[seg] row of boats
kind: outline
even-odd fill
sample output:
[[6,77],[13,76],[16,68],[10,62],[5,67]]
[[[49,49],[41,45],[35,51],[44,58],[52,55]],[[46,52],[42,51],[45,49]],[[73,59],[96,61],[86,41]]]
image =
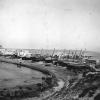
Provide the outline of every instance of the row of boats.
[[97,62],[96,60],[91,57],[93,56],[88,56],[84,55],[85,51],[79,50],[81,51],[73,51],[75,52],[68,50],[70,51],[65,54],[63,51],[63,53],[59,55],[55,54],[55,49],[54,49],[51,55],[47,54],[44,55],[40,54],[36,54],[29,56],[20,56],[19,53],[16,52],[12,54],[1,54],[1,56],[3,56],[15,59],[30,60],[33,62],[37,62],[42,61],[46,63],[52,63],[57,66],[58,65],[62,66],[66,67],[65,66],[69,68],[72,68],[77,69],[75,68],[81,69],[86,68],[90,68],[95,70],[96,65],[97,67]]
[[39,53],[33,54],[27,51],[20,50],[10,51],[6,49],[0,49],[0,55],[3,56],[15,59],[30,60],[33,62],[37,62],[42,61],[46,63],[53,63],[55,65],[66,66],[70,68],[80,68],[91,67],[93,69],[94,67],[94,70],[96,66],[100,67],[99,66],[97,63],[96,59],[95,59],[91,56],[89,56],[85,55],[86,50],[79,50],[81,51],[77,50],[73,50],[75,51],[71,50],[67,51],[67,54],[65,50],[61,53],[59,54],[58,52],[58,55],[55,51],[57,50],[54,49],[51,54],[47,53],[49,54],[42,54],[43,50],[41,50],[41,53]]

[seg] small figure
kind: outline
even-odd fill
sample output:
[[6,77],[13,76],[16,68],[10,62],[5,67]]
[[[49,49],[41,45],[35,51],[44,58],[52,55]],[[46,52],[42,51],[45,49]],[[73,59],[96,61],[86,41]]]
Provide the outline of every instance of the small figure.
[[18,66],[16,67],[21,68],[21,62],[22,64],[21,59],[18,59],[18,63],[20,63],[16,65]]

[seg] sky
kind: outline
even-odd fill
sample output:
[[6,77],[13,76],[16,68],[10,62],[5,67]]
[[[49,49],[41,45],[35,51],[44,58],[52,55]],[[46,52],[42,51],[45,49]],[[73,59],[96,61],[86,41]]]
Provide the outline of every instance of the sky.
[[40,49],[42,48],[47,49],[54,49],[52,48],[61,49],[85,49],[89,50],[100,51],[100,24],[100,0],[0,0],[0,44],[7,48],[15,48]]

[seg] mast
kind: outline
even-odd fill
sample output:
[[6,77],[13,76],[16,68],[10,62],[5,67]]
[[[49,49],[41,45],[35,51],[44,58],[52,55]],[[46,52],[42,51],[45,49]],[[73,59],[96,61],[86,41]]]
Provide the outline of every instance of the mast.
[[42,55],[43,51],[43,49],[42,47],[40,55]]
[[51,61],[52,59],[55,51],[55,47],[54,49],[51,57]]
[[82,53],[82,49],[81,49],[79,54],[79,58],[80,57]]

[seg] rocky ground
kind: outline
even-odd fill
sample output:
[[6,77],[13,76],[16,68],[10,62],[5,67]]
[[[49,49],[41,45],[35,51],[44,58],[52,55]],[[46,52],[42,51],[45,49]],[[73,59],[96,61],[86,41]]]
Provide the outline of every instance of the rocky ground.
[[78,73],[75,73],[65,69],[61,69],[63,68],[59,69],[57,67],[56,71],[57,70],[58,77],[65,80],[63,81],[65,82],[64,86],[61,90],[56,92],[56,93],[49,97],[44,99],[45,100],[97,100],[95,99],[94,99],[99,92],[100,94],[100,74],[99,72],[95,73],[93,73],[93,72],[84,77],[82,77],[82,72],[80,73],[76,72]]
[[[89,72],[84,78],[82,74],[84,73],[82,72],[78,72],[76,73],[72,71],[68,70],[67,69],[60,66],[52,66],[54,65],[48,67],[47,65],[47,69],[52,70],[53,74],[54,72],[55,74],[56,75],[58,79],[60,79],[64,81],[64,86],[59,90],[55,92],[51,95],[45,98],[43,98],[43,100],[98,100],[96,99],[95,99],[98,94],[99,96],[100,90],[100,72]],[[40,100],[42,100],[42,97],[41,98]]]

